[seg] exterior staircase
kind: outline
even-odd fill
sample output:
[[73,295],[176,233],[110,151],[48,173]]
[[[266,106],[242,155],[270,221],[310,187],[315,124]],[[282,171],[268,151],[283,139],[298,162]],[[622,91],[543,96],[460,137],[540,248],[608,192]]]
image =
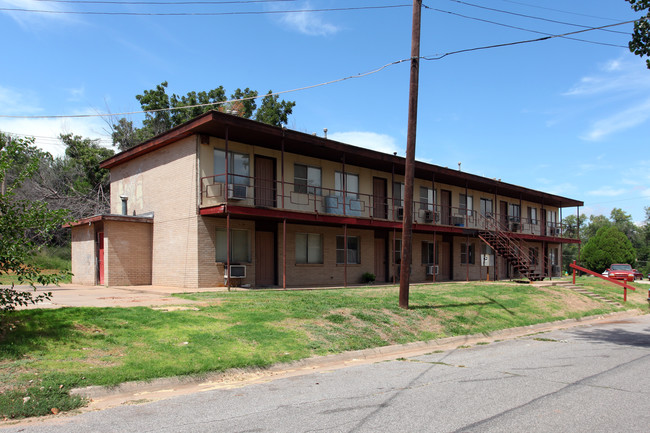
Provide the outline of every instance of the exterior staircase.
[[538,282],[534,285],[538,287],[553,286],[557,286],[566,288],[574,291],[583,295],[588,296],[594,299],[608,304],[617,307],[623,307],[620,303],[616,301],[602,296],[598,294],[592,292],[580,286],[574,285],[569,281],[555,281],[551,282]]
[[[529,253],[530,249],[529,245],[522,239],[516,237],[491,216],[482,216],[484,230],[480,230],[478,234],[479,238],[493,250],[498,255],[505,258],[510,265],[522,276],[531,281],[541,281],[547,276],[539,271],[537,264],[532,263]],[[543,252],[539,257],[545,264],[545,258]],[[542,269],[548,269],[548,266],[542,266]]]

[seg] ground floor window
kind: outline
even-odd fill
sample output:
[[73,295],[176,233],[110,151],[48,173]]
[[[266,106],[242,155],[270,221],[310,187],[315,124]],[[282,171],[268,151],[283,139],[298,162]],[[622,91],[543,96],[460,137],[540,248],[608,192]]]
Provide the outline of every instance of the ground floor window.
[[[249,230],[239,229],[230,229],[230,263],[251,263],[251,255],[250,234]],[[217,228],[216,233],[216,262],[227,262],[227,243],[226,228]]]
[[323,264],[323,250],[322,235],[320,234],[306,233],[296,233],[296,245],[295,252],[297,264]]
[[401,239],[394,239],[393,246],[394,246],[393,257],[393,263],[398,264],[402,263],[401,262]]
[[461,249],[460,264],[475,264],[474,244],[470,243],[461,243]]
[[533,247],[529,247],[529,254],[530,264],[533,265],[537,265],[539,261],[538,256],[539,258],[539,252],[538,248]]
[[[422,264],[430,265],[434,264],[438,265],[438,255],[439,245],[436,245],[432,242],[424,241],[422,243]],[[436,246],[434,250],[434,245]]]
[[[347,236],[347,264],[361,264],[360,255],[360,238],[356,236]],[[345,264],[345,236],[337,235],[336,238],[336,264]]]

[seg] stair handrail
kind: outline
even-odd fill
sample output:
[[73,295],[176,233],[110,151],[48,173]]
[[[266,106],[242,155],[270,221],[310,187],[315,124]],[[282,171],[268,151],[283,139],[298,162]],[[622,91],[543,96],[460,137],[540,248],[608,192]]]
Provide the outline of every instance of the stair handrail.
[[489,231],[495,234],[503,246],[511,251],[517,260],[517,261],[520,266],[529,268],[531,266],[527,257],[528,252],[523,248],[530,247],[523,239],[518,238],[514,238],[505,234],[508,230],[504,225],[490,214],[486,215],[479,213],[479,221],[483,221],[483,226]]
[[580,266],[576,264],[575,260],[568,265],[573,269],[573,284],[575,285],[576,274],[576,270],[578,270],[586,273],[600,278],[604,280],[620,286],[624,288],[624,301],[627,302],[627,290],[628,288],[634,291],[636,290],[636,288],[626,283],[603,275]]

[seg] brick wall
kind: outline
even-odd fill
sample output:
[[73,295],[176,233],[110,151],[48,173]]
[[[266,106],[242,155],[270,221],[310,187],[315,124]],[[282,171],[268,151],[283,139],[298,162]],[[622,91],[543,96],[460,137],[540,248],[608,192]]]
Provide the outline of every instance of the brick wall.
[[72,284],[96,285],[96,257],[95,234],[95,225],[84,224],[79,226],[72,227],[71,231],[72,241],[71,251],[72,265]]
[[121,213],[122,202],[121,196],[128,197],[128,214],[132,215],[134,211],[138,215],[150,212],[154,212],[152,270],[152,284],[185,287],[198,287],[197,204],[197,136],[191,136],[125,163],[111,169],[111,213]]
[[148,223],[125,222],[121,221],[106,221],[104,225],[105,259],[106,265],[105,282],[107,286],[126,285],[150,285],[152,281],[152,224]]

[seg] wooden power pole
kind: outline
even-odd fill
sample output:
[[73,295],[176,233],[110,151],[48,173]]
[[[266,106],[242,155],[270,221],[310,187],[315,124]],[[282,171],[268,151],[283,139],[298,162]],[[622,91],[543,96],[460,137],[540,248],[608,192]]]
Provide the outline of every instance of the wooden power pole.
[[417,120],[418,93],[419,73],[420,41],[421,14],[422,0],[414,0],[413,7],[411,54],[410,81],[408,115],[407,144],[405,167],[405,185],[402,240],[400,279],[399,307],[407,309],[409,305],[409,290],[412,255],[413,196],[414,184],[414,173]]

